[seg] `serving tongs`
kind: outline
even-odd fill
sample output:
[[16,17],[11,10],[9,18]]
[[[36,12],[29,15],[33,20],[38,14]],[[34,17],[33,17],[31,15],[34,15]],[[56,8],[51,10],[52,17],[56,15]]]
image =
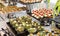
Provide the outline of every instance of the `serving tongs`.
[[60,15],[59,15],[54,18],[49,20],[56,22],[56,23],[60,23]]
[[6,20],[1,16],[0,14],[0,18],[3,20]]

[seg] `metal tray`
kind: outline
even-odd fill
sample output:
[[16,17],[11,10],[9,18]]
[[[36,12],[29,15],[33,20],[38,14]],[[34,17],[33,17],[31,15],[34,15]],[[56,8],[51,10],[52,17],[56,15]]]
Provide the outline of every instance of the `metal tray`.
[[[7,24],[16,36],[26,36],[30,33],[26,30],[25,29],[23,33],[18,33],[15,29],[14,27],[13,29],[13,27],[8,20]],[[26,16],[29,15],[25,12],[27,11],[22,11],[16,14],[15,12],[15,16],[18,17]],[[32,21],[35,21],[39,23],[40,25],[40,22],[39,21],[32,17]],[[14,19],[14,18],[13,17],[13,19]]]

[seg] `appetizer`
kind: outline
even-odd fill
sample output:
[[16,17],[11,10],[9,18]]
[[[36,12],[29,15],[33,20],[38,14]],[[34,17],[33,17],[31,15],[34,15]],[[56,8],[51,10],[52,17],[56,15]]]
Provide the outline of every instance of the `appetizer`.
[[52,16],[53,11],[51,9],[47,9],[43,8],[44,9],[34,10],[32,12],[32,16],[36,17],[37,19],[45,17],[51,18]]
[[11,6],[4,7],[3,5],[1,6],[0,4],[0,10],[1,10],[3,14],[14,12],[25,10],[26,10],[26,7],[23,7]]
[[43,32],[44,28],[43,27],[39,25],[36,21],[32,21],[32,18],[29,16],[21,16],[23,17],[18,17],[14,19],[10,19],[9,21],[11,26],[12,24],[13,28],[15,28],[17,32],[20,31],[18,32],[23,32],[25,28],[29,33],[34,33],[39,30],[39,31],[42,30]]
[[41,2],[43,0],[19,0],[25,3],[30,3],[37,2]]

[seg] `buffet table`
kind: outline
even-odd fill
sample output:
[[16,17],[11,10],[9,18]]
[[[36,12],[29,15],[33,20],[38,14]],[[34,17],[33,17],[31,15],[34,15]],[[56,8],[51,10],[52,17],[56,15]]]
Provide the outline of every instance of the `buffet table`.
[[[9,27],[6,22],[9,22],[9,19],[7,17],[4,21],[0,21],[0,31],[2,27],[3,28],[6,29],[6,27]],[[21,11],[17,13],[14,13],[16,17],[20,17],[28,15],[26,12],[27,11]],[[49,31],[50,33],[51,31],[51,26],[44,26],[44,29]],[[37,22],[40,23],[39,21],[32,17],[32,20]],[[10,27],[9,29],[11,29]]]
[[[12,30],[7,24],[8,21],[9,23],[9,17],[8,19],[6,15],[1,15],[2,18],[3,16],[3,20],[0,20],[0,31],[2,27],[3,28],[5,28],[3,29],[9,28],[10,30],[14,35],[15,36],[15,35]],[[27,11],[16,11],[18,12],[14,12],[14,14],[16,17],[20,17],[28,15],[26,12]],[[44,29],[49,31],[50,33],[52,29],[52,28],[51,24],[50,26],[44,26]],[[25,6],[26,8],[26,6],[19,3],[18,2],[16,6],[19,7],[21,7]],[[32,17],[32,21],[35,21],[39,23],[41,22]],[[36,36],[36,35],[37,34],[33,35]],[[23,6],[21,6],[21,5],[22,5]],[[28,34],[28,36],[29,36],[29,35]],[[48,36],[48,35],[47,34],[47,36]]]

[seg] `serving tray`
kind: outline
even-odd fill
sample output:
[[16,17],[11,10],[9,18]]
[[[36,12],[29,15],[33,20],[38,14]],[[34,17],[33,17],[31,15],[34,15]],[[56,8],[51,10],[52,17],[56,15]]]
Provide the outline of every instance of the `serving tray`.
[[11,26],[13,25],[10,25],[10,22],[7,22],[7,24],[16,36],[26,36],[30,33],[29,32],[25,30],[21,33],[19,33],[15,30],[16,29]]

